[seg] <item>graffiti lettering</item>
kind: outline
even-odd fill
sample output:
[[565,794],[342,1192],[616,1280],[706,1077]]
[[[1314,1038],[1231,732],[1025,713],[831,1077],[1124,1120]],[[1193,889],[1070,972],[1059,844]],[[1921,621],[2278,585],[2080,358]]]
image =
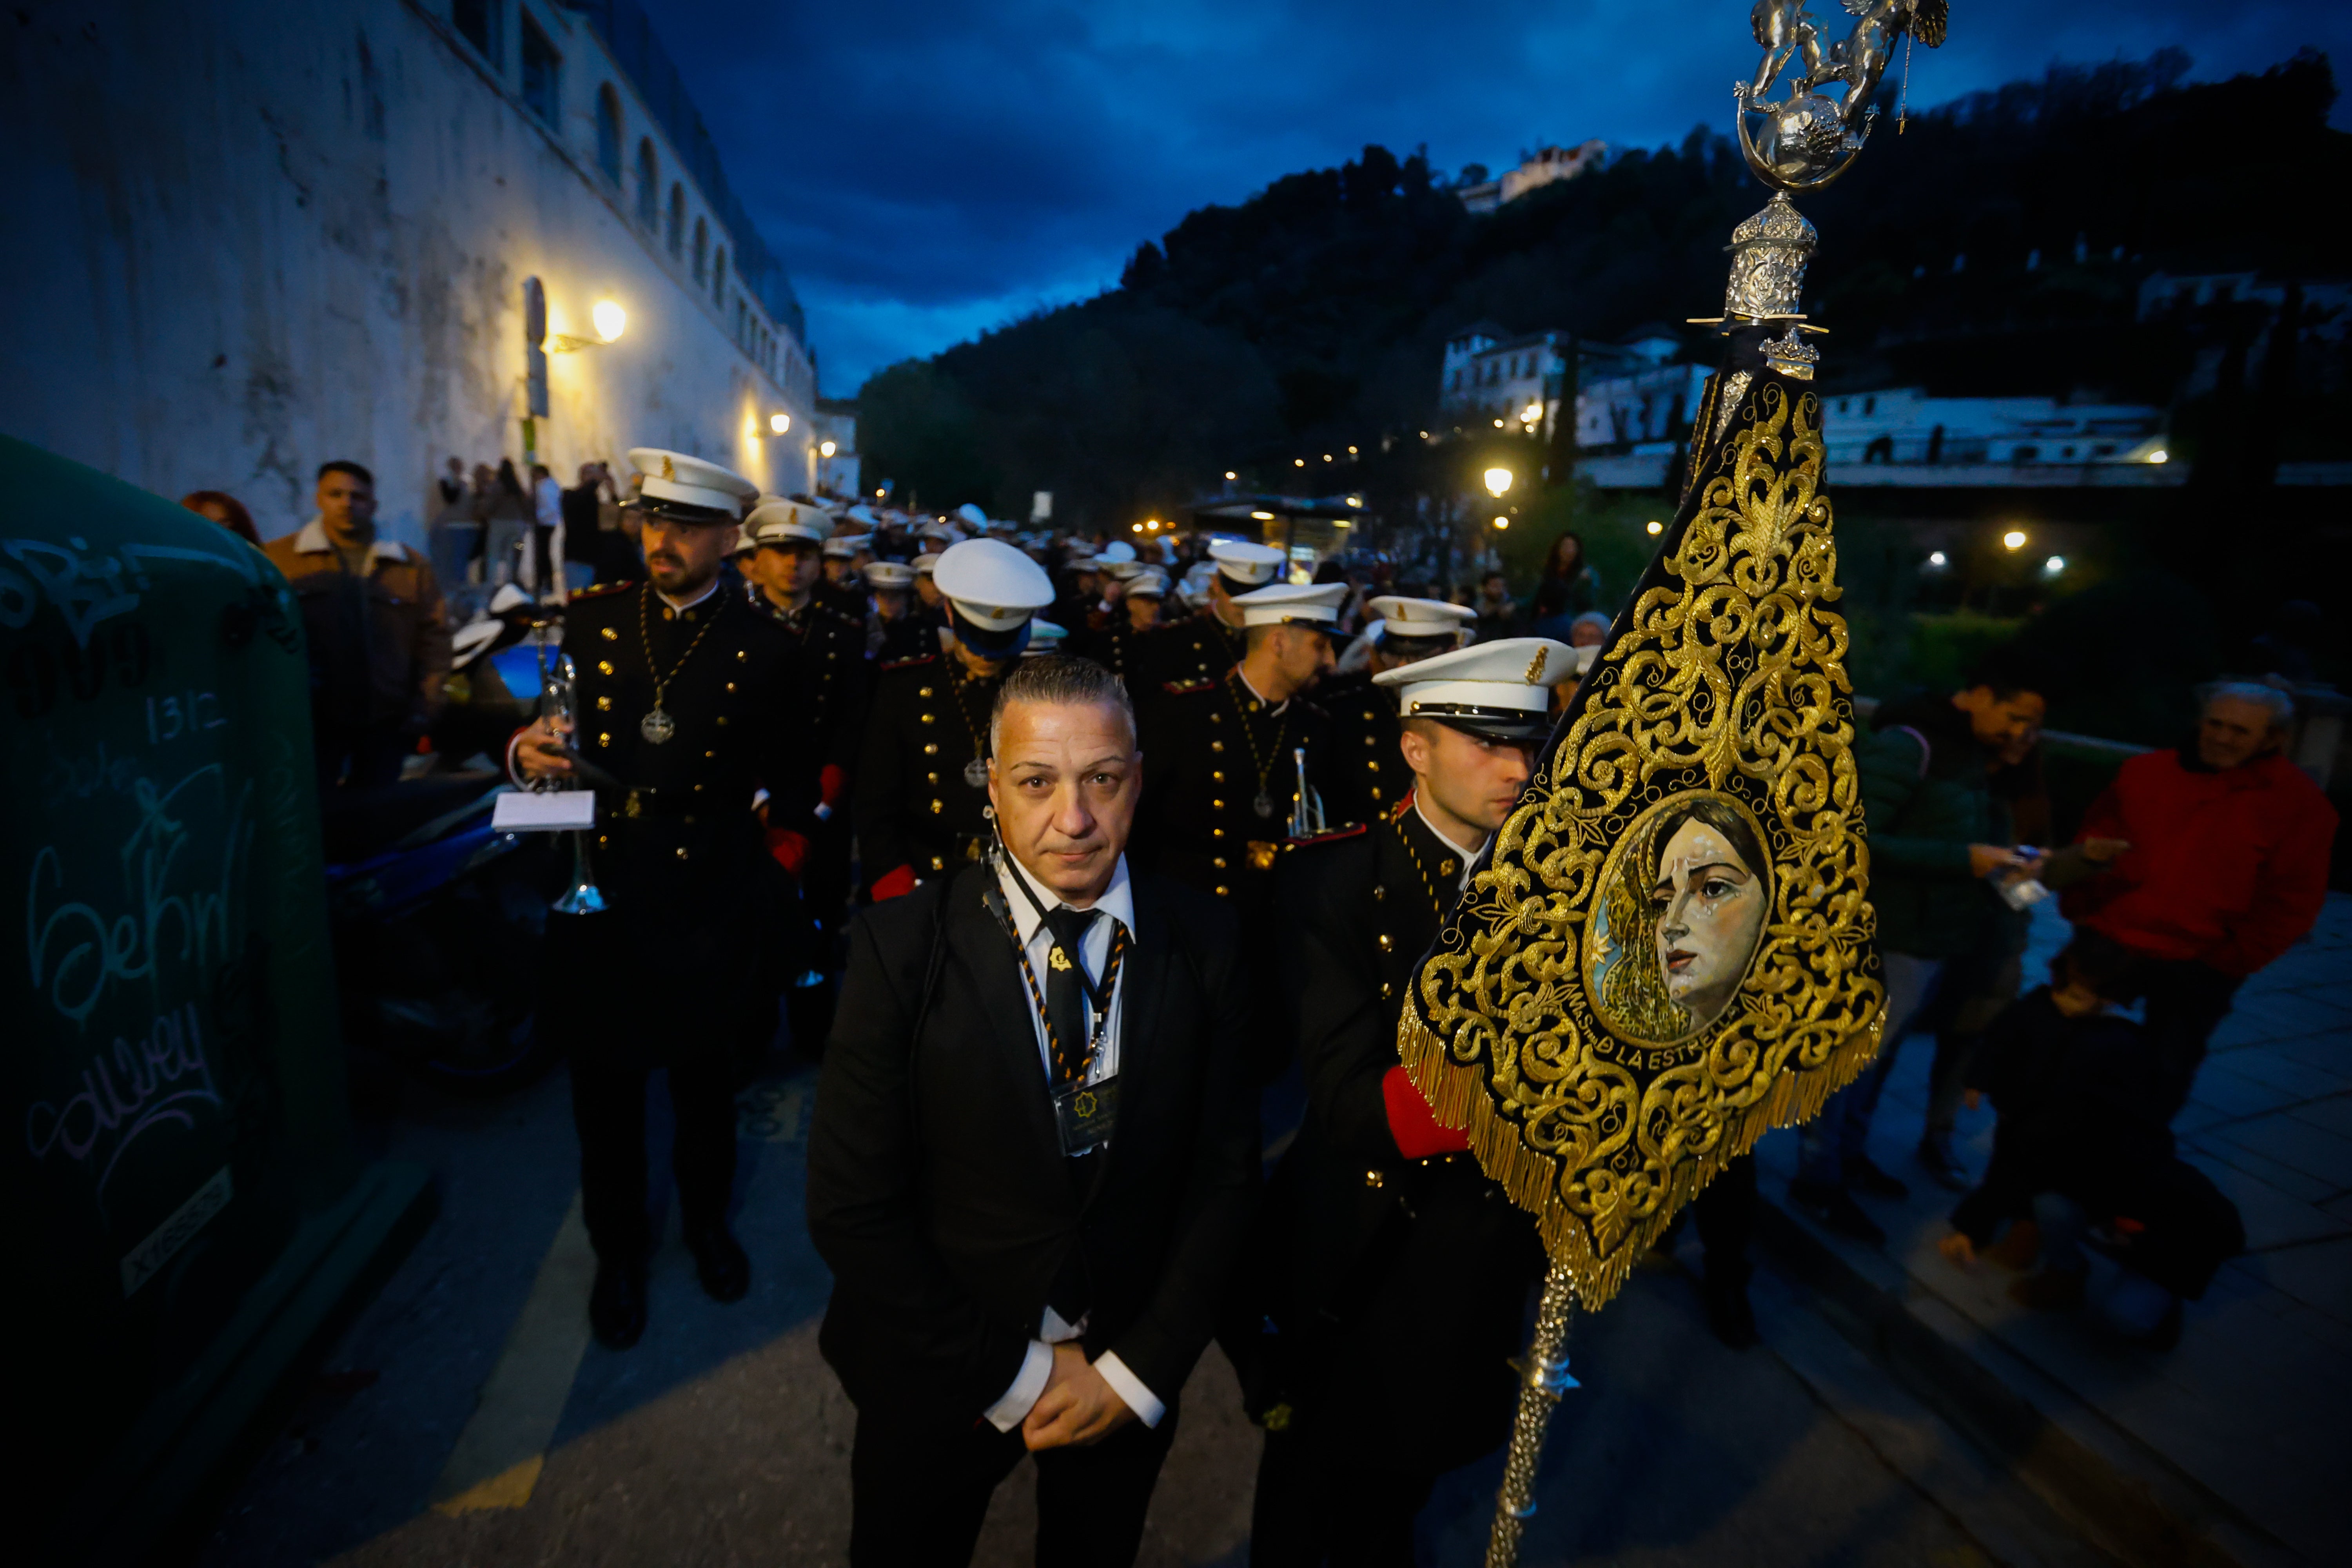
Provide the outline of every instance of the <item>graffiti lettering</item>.
[[198,1008],[191,1003],[154,1017],[144,1039],[135,1042],[118,1036],[110,1048],[95,1052],[80,1076],[80,1089],[59,1105],[45,1100],[31,1105],[26,1113],[26,1150],[37,1161],[58,1152],[79,1165],[98,1167],[96,1189],[100,1197],[121,1158],[142,1135],[163,1125],[193,1130],[196,1113],[206,1108],[217,1112],[223,1105],[203,1048]]

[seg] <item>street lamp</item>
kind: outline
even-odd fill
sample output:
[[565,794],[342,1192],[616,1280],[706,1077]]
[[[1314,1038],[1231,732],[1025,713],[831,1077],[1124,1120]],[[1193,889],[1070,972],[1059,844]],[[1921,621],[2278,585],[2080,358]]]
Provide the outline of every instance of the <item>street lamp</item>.
[[2053,577],[2062,574],[2066,568],[2066,562],[2064,556],[2053,554],[2044,562],[2043,571],[2045,574]]
[[2027,535],[2023,531],[2012,529],[2002,535],[2001,542],[2004,547],[2012,552],[2022,548],[2027,543]]
[[1663,522],[1654,520],[1648,522],[1645,526],[1646,532],[1653,536],[1660,535],[1663,531]]
[[1509,469],[1500,467],[1485,470],[1484,481],[1492,495],[1498,499],[1510,489],[1515,477]]
[[1507,517],[1498,516],[1493,520],[1493,527],[1498,530],[1507,530],[1509,523]]
[[620,339],[627,328],[627,312],[617,301],[607,299],[596,301],[591,308],[590,315],[595,337],[583,337],[566,333],[552,334],[548,339],[548,353],[563,353],[609,344]]
[[1533,426],[1540,423],[1543,416],[1543,405],[1538,402],[1530,402],[1521,412],[1521,422],[1527,425]]
[[780,412],[772,415],[769,421],[770,429],[775,434],[782,435],[790,431],[792,422],[789,414]]
[[829,458],[835,456],[837,450],[837,444],[830,438],[820,443],[818,450],[821,457]]

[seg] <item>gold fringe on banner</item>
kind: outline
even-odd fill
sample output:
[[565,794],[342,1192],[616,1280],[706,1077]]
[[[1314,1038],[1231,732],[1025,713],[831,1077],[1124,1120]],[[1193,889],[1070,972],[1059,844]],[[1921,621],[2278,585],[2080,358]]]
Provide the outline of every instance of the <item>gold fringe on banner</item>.
[[1442,1124],[1465,1130],[1483,1169],[1537,1218],[1549,1256],[1569,1269],[1588,1310],[1606,1303],[1684,1204],[1769,1129],[1810,1120],[1876,1055],[1885,997],[1874,954],[1843,619],[1828,607],[1840,596],[1817,400],[1806,385],[1765,372],[1741,389],[1711,459],[1540,768],[1414,983],[1399,1022],[1399,1055]]

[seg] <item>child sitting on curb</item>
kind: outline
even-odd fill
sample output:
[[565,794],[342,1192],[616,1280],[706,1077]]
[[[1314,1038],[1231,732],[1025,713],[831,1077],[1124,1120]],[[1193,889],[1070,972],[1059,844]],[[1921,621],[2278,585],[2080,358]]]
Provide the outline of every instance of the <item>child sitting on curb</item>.
[[[1990,1026],[1967,1078],[1969,1104],[1990,1093],[1998,1113],[1993,1152],[1983,1180],[1950,1214],[1953,1231],[1940,1245],[1946,1257],[1964,1268],[1989,1250],[1993,1260],[2021,1269],[2040,1252],[2041,1270],[2011,1284],[2011,1298],[2039,1310],[2081,1307],[2088,1296],[2089,1265],[2084,1244],[2093,1241],[2122,1265],[2120,1276],[2097,1306],[2108,1326],[2136,1342],[2165,1350],[2179,1339],[2182,1298],[2199,1297],[2221,1262],[2243,1247],[2237,1211],[2201,1173],[2176,1158],[2158,1073],[2142,1027],[2120,1011],[2137,996],[2135,955],[2110,939],[2085,929],[2052,963],[2053,982],[2014,1003]],[[1992,1246],[2004,1221],[2011,1231]]]

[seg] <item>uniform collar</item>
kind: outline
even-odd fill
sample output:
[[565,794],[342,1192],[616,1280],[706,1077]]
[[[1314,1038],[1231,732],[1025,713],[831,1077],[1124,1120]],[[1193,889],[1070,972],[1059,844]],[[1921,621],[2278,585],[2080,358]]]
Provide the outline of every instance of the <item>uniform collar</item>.
[[[325,530],[322,518],[315,514],[297,535],[294,548],[299,553],[331,553],[334,547]],[[403,564],[409,557],[404,546],[380,535],[372,542],[370,552],[372,560]]]
[[1241,666],[1236,663],[1233,671],[1235,680],[1271,713],[1278,715],[1285,711],[1288,704],[1288,699],[1278,704],[1271,702],[1250,682]]
[[[1021,942],[1025,947],[1042,921],[1038,905],[1049,910],[1069,907],[1034,877],[1007,851],[999,857],[998,879]],[[1117,863],[1108,887],[1087,912],[1108,912],[1131,932],[1137,928],[1132,888],[1123,853]],[[1035,895],[1035,901],[1022,894],[1010,879],[1017,875]]]
[[711,598],[719,592],[720,577],[715,574],[703,591],[693,598],[683,602],[673,601],[656,589],[653,590],[656,598],[671,610],[682,613]]
[[1423,810],[1416,788],[1411,795],[1412,811],[1425,830],[1442,845],[1452,850],[1460,859],[1460,870],[1457,881],[1457,891],[1466,889],[1473,868],[1491,838],[1491,835],[1482,837],[1476,846],[1465,849],[1437,828]]

